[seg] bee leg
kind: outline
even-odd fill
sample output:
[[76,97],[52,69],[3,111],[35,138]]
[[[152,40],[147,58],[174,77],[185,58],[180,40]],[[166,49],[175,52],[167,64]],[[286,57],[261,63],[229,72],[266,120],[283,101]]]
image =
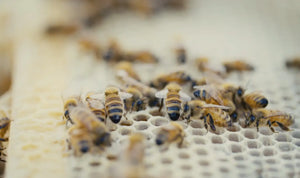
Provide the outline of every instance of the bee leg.
[[207,115],[209,118],[209,122],[210,128],[214,131],[216,131],[215,124],[214,126],[214,121],[211,115],[212,114],[207,114]]
[[269,127],[273,133],[277,133],[272,126],[272,125],[274,122],[272,124],[270,120],[269,119],[267,123]]
[[161,110],[164,104],[164,99],[161,99],[161,104],[160,105],[159,112],[161,112]]
[[282,130],[289,131],[290,129],[281,123],[276,121],[275,121]]
[[259,118],[258,120],[257,118],[256,123],[257,132],[259,132]]
[[204,124],[205,128],[207,131],[208,134],[208,127],[207,120],[206,116],[203,116],[199,118],[204,120]]

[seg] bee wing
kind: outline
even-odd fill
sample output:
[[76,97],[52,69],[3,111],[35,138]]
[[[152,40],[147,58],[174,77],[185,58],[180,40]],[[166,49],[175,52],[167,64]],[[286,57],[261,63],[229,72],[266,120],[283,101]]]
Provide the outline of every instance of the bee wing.
[[226,109],[227,110],[231,108],[231,107],[224,106],[220,105],[210,104],[206,104],[202,107],[205,108],[215,108]]
[[205,71],[204,76],[207,84],[213,84],[213,85],[217,84],[221,84],[225,83],[225,80],[215,73],[207,71]]
[[166,89],[159,91],[155,93],[155,96],[158,98],[165,98],[168,92],[168,90]]
[[132,97],[132,94],[125,92],[119,92],[119,94],[122,99],[122,100],[127,99]]
[[221,94],[217,88],[218,87],[214,87],[211,85],[203,85],[199,86],[195,86],[192,88],[202,90],[206,90],[206,92],[208,92],[210,96],[214,99],[221,105],[223,105],[223,102],[221,98],[220,99]]
[[185,93],[181,91],[180,90],[179,94],[182,100],[186,101],[190,101],[191,99],[191,97]]

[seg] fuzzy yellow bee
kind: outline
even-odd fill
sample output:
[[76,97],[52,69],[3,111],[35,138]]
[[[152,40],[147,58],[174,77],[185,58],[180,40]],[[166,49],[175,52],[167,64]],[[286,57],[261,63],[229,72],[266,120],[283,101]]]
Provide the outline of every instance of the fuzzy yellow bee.
[[[132,65],[132,63],[125,61],[121,62],[119,62],[116,67],[117,70],[119,71],[123,71],[127,73],[129,77],[130,77],[138,81],[140,81],[140,77],[139,76],[134,69]],[[122,78],[123,77],[119,78],[122,79]]]
[[140,91],[138,87],[133,86],[129,86],[125,91],[133,96],[125,100],[125,107],[128,111],[132,112],[133,111],[138,111],[145,110],[147,105],[147,98],[143,96],[142,92]]
[[243,107],[246,109],[253,110],[251,109],[264,108],[268,105],[268,99],[263,95],[259,92],[253,92],[243,95],[242,100],[243,98]]
[[246,115],[246,127],[256,127],[258,132],[260,126],[261,127],[263,126],[267,126],[272,130],[270,131],[275,132],[273,126],[277,127],[278,126],[283,130],[288,131],[290,130],[288,126],[292,125],[294,123],[294,119],[291,115],[281,111],[277,110],[273,110],[262,108],[258,108],[260,109],[254,109],[251,114]]
[[99,120],[106,123],[106,114],[105,107],[101,100],[97,100],[97,99],[90,97],[95,93],[88,93],[85,99],[85,101],[86,101],[89,108],[96,116]]
[[180,85],[182,85],[192,81],[191,77],[184,71],[178,71],[167,74],[161,75],[157,77],[153,80],[150,83],[150,87],[153,87],[157,89],[162,89],[168,84],[174,82]]
[[157,134],[155,141],[157,145],[168,145],[172,143],[176,143],[179,145],[177,146],[182,146],[184,139],[185,133],[182,126],[176,122],[170,122],[170,124],[166,126],[161,127],[158,133]]
[[161,98],[161,106],[159,110],[159,112],[165,103],[166,111],[170,119],[174,121],[178,120],[181,115],[183,102],[185,102],[191,100],[191,99],[188,95],[181,91],[181,87],[177,84],[175,83],[171,83],[167,85],[165,89],[158,92],[157,92],[155,96],[158,98]]
[[235,60],[237,61],[232,61],[224,62],[223,64],[225,68],[227,73],[229,73],[235,71],[241,72],[244,71],[253,71],[254,69],[254,67],[250,64],[249,64],[244,61],[240,60]]
[[66,125],[69,121],[72,125],[73,123],[73,121],[71,117],[70,118],[70,113],[73,108],[77,107],[79,103],[79,99],[76,97],[70,97],[69,99],[68,97],[64,103],[64,116],[63,116],[66,120]]

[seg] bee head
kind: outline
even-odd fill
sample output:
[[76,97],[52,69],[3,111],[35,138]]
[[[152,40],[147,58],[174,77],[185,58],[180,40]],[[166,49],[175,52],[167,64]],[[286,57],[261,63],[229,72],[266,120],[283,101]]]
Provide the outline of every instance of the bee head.
[[88,152],[90,149],[89,144],[87,140],[82,140],[79,142],[80,150],[83,154],[84,153]]
[[167,138],[167,135],[164,133],[159,133],[157,136],[155,141],[157,145],[162,145],[166,142]]
[[94,140],[94,144],[98,146],[101,145],[110,145],[110,141],[111,141],[110,137],[110,133],[105,133],[101,135]]
[[252,114],[251,113],[247,119],[246,117],[246,126],[248,126],[252,124],[254,121],[255,123],[256,117]]
[[237,94],[239,97],[243,97],[242,96],[244,93],[244,89],[240,87],[237,89]]

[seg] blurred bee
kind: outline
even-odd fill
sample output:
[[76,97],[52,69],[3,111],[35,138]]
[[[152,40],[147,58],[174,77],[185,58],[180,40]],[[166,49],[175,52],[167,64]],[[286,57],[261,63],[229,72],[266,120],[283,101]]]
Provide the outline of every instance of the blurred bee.
[[138,81],[140,81],[140,77],[138,75],[134,70],[132,64],[132,63],[124,61],[119,63],[118,63],[116,67],[117,70],[120,71],[125,71],[128,75],[130,77]]
[[70,113],[72,109],[78,106],[79,100],[75,97],[70,97],[72,98],[68,98],[64,103],[64,117],[66,120],[66,125],[69,121],[71,124],[75,124],[74,123],[71,117],[70,118]]
[[101,47],[96,43],[95,42],[88,39],[83,39],[85,38],[81,39],[78,42],[79,46],[83,49],[87,51],[91,51],[95,56],[97,59],[101,59],[102,58],[101,53]]
[[0,141],[7,141],[8,139],[9,138],[4,138],[6,133],[7,133],[7,131],[9,127],[11,121],[4,112],[5,111],[0,110]]
[[145,139],[143,135],[139,134],[131,134],[129,138],[129,144],[124,155],[126,158],[130,163],[130,165],[135,165],[137,166],[143,164],[144,156],[144,148],[145,150],[144,141]]
[[69,132],[71,132],[78,129],[83,130],[82,133],[87,133],[91,139],[94,145],[99,146],[106,146],[110,145],[110,135],[104,123],[99,120],[89,109],[83,106],[78,106],[72,110],[70,115],[73,118],[74,124],[69,130]]
[[229,73],[235,71],[241,72],[244,71],[253,71],[254,69],[254,67],[253,66],[249,64],[244,61],[240,60],[235,60],[237,61],[232,61],[224,62],[223,64],[225,68],[227,73]]
[[73,130],[69,130],[69,137],[68,142],[71,149],[73,149],[74,153],[75,156],[79,156],[90,151],[93,146],[92,140],[90,136],[89,135],[86,130],[82,129],[71,129]]
[[123,59],[124,58],[123,53],[117,41],[113,40],[111,40],[109,44],[108,49],[105,51],[103,51],[102,57],[105,61],[110,62],[117,62]]
[[130,62],[134,62],[149,63],[157,63],[159,61],[157,57],[150,52],[148,51],[139,51],[135,52],[129,52],[126,54],[125,55],[124,59]]
[[300,57],[297,57],[290,59],[286,61],[286,66],[290,68],[293,67],[295,68],[299,68],[300,70]]
[[223,67],[221,66],[213,65],[212,66],[209,62],[208,58],[200,57],[202,58],[198,58],[195,60],[196,66],[197,66],[199,71],[207,73],[207,72],[215,74],[223,78],[227,77],[226,76],[224,72],[225,72]]
[[291,130],[287,127],[294,123],[294,121],[293,117],[289,114],[285,113],[281,111],[276,110],[272,110],[263,108],[258,108],[260,109],[254,109],[251,114],[246,115],[246,127],[256,127],[257,129],[257,131],[259,131],[259,127],[266,126],[267,126],[272,130],[270,131],[275,132],[273,126],[279,126],[282,130],[289,131]]
[[175,83],[171,83],[166,86],[166,89],[160,91],[155,94],[155,95],[157,98],[161,98],[161,106],[159,110],[159,113],[164,104],[164,100],[165,98],[166,111],[168,114],[170,119],[174,121],[178,120],[181,114],[182,106],[182,102],[191,100],[191,99],[188,95],[181,91],[181,87],[177,84]]
[[176,48],[175,51],[177,62],[178,64],[182,64],[186,63],[187,59],[186,51],[184,47],[180,46]]
[[243,99],[242,97],[243,103],[243,107],[246,109],[250,110],[260,108],[265,108],[268,104],[268,99],[264,96],[258,92],[251,92],[251,93],[243,95]]
[[180,85],[182,85],[192,81],[191,77],[183,71],[176,71],[178,72],[173,72],[168,74],[162,75],[159,76],[150,82],[150,87],[153,87],[157,89],[162,89],[169,83],[174,82]]
[[131,112],[134,111],[138,111],[145,110],[147,105],[147,98],[143,96],[143,95],[137,87],[131,86],[126,89],[126,92],[132,95],[133,96],[125,100],[125,108]]
[[45,34],[50,35],[68,35],[76,33],[79,29],[78,26],[74,25],[67,24],[61,25],[57,24],[53,24],[48,26],[47,26],[45,30]]
[[170,122],[170,124],[166,126],[161,127],[156,137],[155,141],[157,145],[162,145],[166,144],[168,145],[172,143],[177,143],[179,147],[182,146],[185,134],[182,126],[179,124],[175,122]]
[[194,89],[194,87],[198,86],[207,85],[206,78],[202,78],[199,80],[192,79],[191,83],[191,87],[190,90],[193,91]]
[[99,100],[96,99],[91,97],[94,93],[88,93],[85,99],[85,102],[86,100],[88,106],[90,109],[96,116],[99,120],[106,123],[106,113],[104,104]]

